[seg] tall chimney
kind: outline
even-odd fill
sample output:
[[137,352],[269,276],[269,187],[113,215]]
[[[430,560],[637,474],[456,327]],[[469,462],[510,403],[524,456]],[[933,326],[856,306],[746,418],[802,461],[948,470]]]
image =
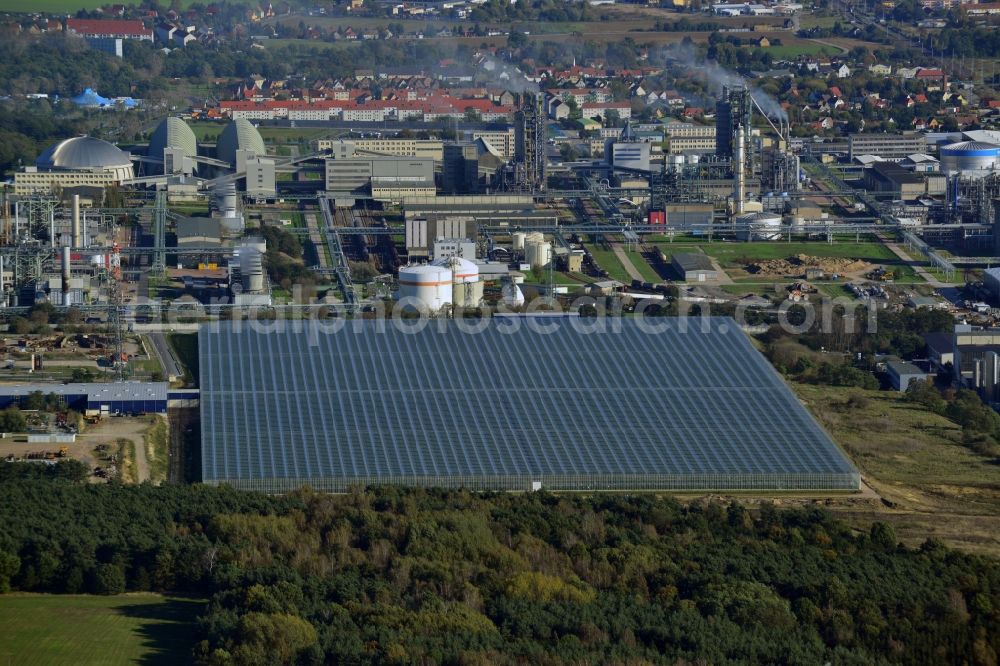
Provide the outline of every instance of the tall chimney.
[[68,246],[62,246],[62,253],[61,271],[62,275],[62,289],[64,297],[63,301],[63,305],[68,305],[68,299],[67,297],[70,290],[71,262],[71,248]]
[[72,247],[76,248],[80,248],[83,246],[81,236],[80,211],[80,198],[79,194],[74,194],[72,197],[72,227],[71,231],[72,239]]
[[744,129],[742,125],[739,125],[736,132],[736,144],[734,147],[734,155],[736,180],[734,196],[735,200],[735,210],[737,215],[741,215],[744,211],[745,193],[745,156]]

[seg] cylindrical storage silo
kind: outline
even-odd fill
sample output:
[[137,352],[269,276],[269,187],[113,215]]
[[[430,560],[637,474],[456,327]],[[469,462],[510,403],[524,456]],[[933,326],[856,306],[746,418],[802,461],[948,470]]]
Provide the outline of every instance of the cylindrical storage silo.
[[214,193],[216,200],[216,205],[220,213],[224,217],[234,217],[237,211],[238,201],[236,187],[235,183],[226,183],[216,187]]
[[416,307],[424,306],[431,311],[440,310],[445,304],[452,303],[452,272],[448,268],[432,265],[416,265],[399,268],[399,299],[416,299],[418,303],[410,303]]
[[544,268],[548,266],[552,258],[552,247],[550,243],[544,241],[526,242],[526,260],[533,270],[539,268]]
[[980,177],[994,170],[1000,170],[1000,146],[978,141],[966,141],[943,146],[940,150],[940,166],[942,171],[946,173],[959,173],[968,177]]
[[453,303],[458,306],[467,307],[477,307],[482,299],[483,291],[483,286],[479,278],[479,267],[474,263],[461,257],[454,256],[441,258],[431,264],[451,270],[453,286],[452,293]]
[[523,232],[516,232],[512,234],[512,249],[515,251],[523,251],[525,246],[526,234]]
[[261,254],[253,250],[243,250],[240,255],[240,262],[241,278],[243,287],[245,292],[259,293],[264,291],[264,274]]
[[536,242],[544,242],[544,233],[536,231],[532,231],[527,233],[525,237],[525,244]]

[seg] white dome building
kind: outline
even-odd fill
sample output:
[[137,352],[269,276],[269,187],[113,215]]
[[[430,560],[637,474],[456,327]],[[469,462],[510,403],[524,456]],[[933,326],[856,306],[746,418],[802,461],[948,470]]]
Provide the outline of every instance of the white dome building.
[[246,119],[240,118],[229,123],[220,134],[216,146],[216,155],[219,160],[229,163],[234,170],[241,171],[246,170],[246,160],[250,157],[265,157],[267,153],[264,142],[257,128]]
[[64,140],[50,147],[38,157],[34,167],[29,167],[15,175],[15,194],[26,194],[51,191],[80,186],[103,187],[120,184],[135,177],[130,155],[107,141],[84,136]]
[[181,174],[190,175],[195,171],[196,167],[194,160],[197,156],[198,149],[196,136],[190,127],[179,117],[168,117],[161,122],[151,136],[147,156],[163,163],[162,173],[169,174]]

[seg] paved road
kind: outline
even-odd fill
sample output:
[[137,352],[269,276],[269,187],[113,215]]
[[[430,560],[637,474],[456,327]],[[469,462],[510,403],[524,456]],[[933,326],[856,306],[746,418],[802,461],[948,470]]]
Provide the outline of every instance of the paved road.
[[325,247],[325,242],[320,227],[316,212],[308,212],[304,214],[304,218],[309,234],[309,239],[315,247],[320,268],[329,268],[329,263],[327,257],[327,253],[324,251]]
[[624,251],[620,244],[616,243],[612,243],[612,249],[615,255],[625,270],[633,280],[645,281],[645,279],[641,273],[637,270],[631,260]]
[[888,240],[883,239],[887,248],[895,254],[898,258],[909,266],[931,286],[937,289],[945,288],[951,286],[949,283],[942,282],[935,277],[910,256],[905,250],[896,243]]
[[172,377],[180,377],[183,373],[179,365],[174,358],[167,340],[163,333],[156,332],[148,334],[148,338],[153,351],[158,358],[167,378]]

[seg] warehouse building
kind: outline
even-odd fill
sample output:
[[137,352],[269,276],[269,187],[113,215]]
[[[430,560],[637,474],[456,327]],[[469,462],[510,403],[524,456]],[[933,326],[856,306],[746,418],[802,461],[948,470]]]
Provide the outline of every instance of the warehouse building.
[[873,155],[889,160],[900,160],[913,153],[927,153],[927,136],[921,133],[905,133],[899,134],[877,133],[851,134],[848,139],[848,158],[853,161],[857,157],[863,155]]
[[508,491],[674,490],[678,491],[791,490],[857,491],[860,479],[856,470],[731,318],[708,318],[696,324],[684,319],[662,319],[653,326],[636,319],[592,320],[570,317],[503,317],[472,327],[460,320],[441,320],[407,329],[404,321],[277,322],[265,332],[233,321],[201,329],[199,336],[203,482],[265,492],[285,492],[306,484],[320,491],[342,491],[354,485],[396,484]]
[[366,156],[364,157],[325,160],[326,191],[337,197],[371,195],[374,199],[398,202],[408,197],[433,197],[436,193],[434,177],[434,160],[427,158],[419,158],[392,156]]
[[440,139],[414,139],[395,137],[383,138],[320,139],[315,142],[316,151],[329,151],[336,157],[344,158],[361,156],[366,154],[426,158],[440,162],[443,158],[444,144]]
[[698,253],[678,253],[671,256],[671,264],[676,273],[686,282],[701,282],[717,279],[718,274],[712,263],[711,259],[706,255]]
[[69,408],[82,412],[95,411],[109,414],[154,413],[166,413],[168,404],[168,384],[164,382],[113,382],[115,383],[23,384],[0,385],[0,409],[15,405],[20,405],[31,393],[40,392],[46,395],[55,394],[63,398]]
[[894,162],[876,162],[869,168],[864,170],[864,184],[866,189],[875,192],[890,193],[895,199],[913,200],[926,195],[939,196],[945,193],[947,180],[944,174],[913,172]]

